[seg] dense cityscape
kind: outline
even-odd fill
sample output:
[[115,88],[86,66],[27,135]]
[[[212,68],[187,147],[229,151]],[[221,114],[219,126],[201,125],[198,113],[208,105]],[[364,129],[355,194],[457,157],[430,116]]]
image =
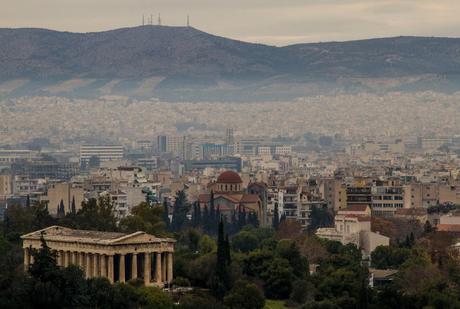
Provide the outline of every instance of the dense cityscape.
[[223,2],[194,0],[142,1],[24,1],[4,0],[0,14],[0,308],[11,309],[411,309],[456,309],[460,307],[460,76],[459,5],[445,0],[403,1],[278,1],[272,0]]
[[[9,249],[21,235],[25,268],[31,267],[44,232],[49,246],[56,251],[56,266],[78,265],[90,284],[101,284],[90,278],[106,277],[109,283],[139,282],[167,289],[164,295],[158,290],[133,292],[139,298],[154,297],[145,307],[166,308],[179,301],[185,309],[200,303],[207,308],[262,308],[264,303],[291,307],[320,308],[335,304],[341,308],[392,307],[390,300],[381,299],[388,289],[398,288],[396,303],[409,302],[425,290],[402,282],[420,272],[420,264],[406,265],[420,259],[431,267],[426,276],[440,276],[456,264],[457,236],[460,226],[460,218],[456,211],[460,201],[459,165],[460,142],[455,95],[422,93],[414,95],[401,94],[318,97],[283,103],[173,103],[134,101],[124,98],[109,98],[96,102],[58,98],[36,97],[6,100],[2,105],[2,143],[0,151],[0,215]],[[137,251],[138,231],[164,238],[166,252],[151,248],[150,260]],[[217,264],[222,250],[230,250],[231,265],[216,267],[216,274],[196,274],[193,269],[205,266],[217,253]],[[108,245],[112,240],[132,238],[123,254]],[[321,282],[356,266],[360,272],[340,275],[337,283]],[[342,291],[325,294],[323,285],[340,283]],[[99,306],[92,295],[82,306]],[[343,265],[331,266],[337,258],[351,260]],[[252,294],[246,305],[239,303],[245,293]],[[96,242],[100,249],[89,249],[85,241]],[[119,300],[111,306],[134,306],[128,303]],[[11,259],[18,259],[19,252],[13,249]],[[73,238],[78,248],[68,249]],[[108,294],[122,292],[106,287]],[[438,104],[437,113],[426,112]],[[212,280],[224,280],[221,287]],[[115,285],[115,289],[126,289],[125,285]],[[220,273],[228,266],[231,273]],[[14,279],[5,277],[2,284]],[[32,227],[43,230],[34,233]],[[199,289],[209,289],[209,295]],[[99,305],[106,306],[109,299]]]

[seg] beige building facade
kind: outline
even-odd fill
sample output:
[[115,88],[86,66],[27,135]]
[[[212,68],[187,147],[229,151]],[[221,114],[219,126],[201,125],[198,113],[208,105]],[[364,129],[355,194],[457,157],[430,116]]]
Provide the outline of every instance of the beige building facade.
[[24,259],[24,267],[26,271],[33,262],[32,250],[41,249],[41,235],[45,238],[47,244],[57,255],[57,265],[63,267],[73,264],[78,266],[84,271],[86,278],[106,277],[111,283],[142,279],[146,286],[157,286],[161,287],[172,282],[173,276],[173,257],[175,240],[167,238],[158,238],[140,231],[130,234],[94,231],[78,230],[57,226],[52,226],[47,228],[21,236],[23,241]]
[[80,210],[83,200],[84,202],[84,189],[73,185],[70,183],[65,182],[61,183],[57,183],[53,184],[48,188],[46,196],[42,197],[42,200],[48,204],[48,209],[51,215],[56,215],[58,211],[58,207],[61,201],[63,201],[65,210],[66,213],[70,212],[71,208],[72,201],[75,200],[76,211]]

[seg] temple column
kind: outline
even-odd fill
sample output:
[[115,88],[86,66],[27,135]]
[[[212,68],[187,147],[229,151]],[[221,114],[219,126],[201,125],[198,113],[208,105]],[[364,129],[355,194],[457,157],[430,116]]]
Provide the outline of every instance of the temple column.
[[167,282],[167,276],[166,278],[167,272],[167,267],[166,262],[167,262],[166,258],[166,254],[164,251],[161,255],[162,267],[161,265],[162,275],[162,282]]
[[57,262],[58,260],[58,265],[62,267],[64,267],[64,251],[60,251],[62,250],[56,252],[58,252]]
[[131,279],[137,279],[137,254],[135,253],[132,254],[131,272]]
[[64,267],[68,267],[69,265],[69,252],[65,251],[63,251],[63,265]]
[[78,252],[74,251],[72,252],[71,253],[71,264],[76,265],[77,265],[78,262],[77,257],[77,253]]
[[120,254],[119,267],[119,282],[125,282],[125,256],[124,254]]
[[84,254],[83,252],[79,252],[78,255],[78,263],[79,267],[83,270],[85,270],[84,263]]
[[154,255],[156,255],[156,259],[155,259],[156,264],[155,271],[155,279],[156,283],[160,285],[162,282],[162,278],[161,261],[161,254],[162,253],[158,252]]
[[112,283],[114,282],[114,256],[112,255],[108,255],[108,271],[107,276],[111,284]]
[[99,276],[98,267],[98,254],[94,253],[96,254],[93,254],[93,275],[94,277],[98,277]]
[[24,248],[24,270],[27,271],[28,271],[30,264],[30,253],[28,248]]
[[102,254],[99,257],[100,272],[100,276],[103,277],[107,277],[107,270],[106,259],[106,255]]
[[170,283],[172,282],[173,278],[173,254],[172,252],[168,252],[167,254],[166,252],[167,258],[167,282]]
[[91,255],[89,253],[85,253],[86,258],[85,269],[86,278],[90,278],[92,277],[91,260]]
[[146,286],[150,285],[151,263],[151,258],[150,254],[146,252],[145,254],[144,252],[144,283]]

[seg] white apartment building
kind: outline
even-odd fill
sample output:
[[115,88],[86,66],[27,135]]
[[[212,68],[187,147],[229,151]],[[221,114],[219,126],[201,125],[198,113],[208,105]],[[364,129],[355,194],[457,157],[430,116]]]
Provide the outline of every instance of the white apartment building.
[[292,147],[290,146],[275,146],[275,150],[274,151],[275,155],[291,155],[292,153]]
[[30,160],[38,157],[38,152],[30,150],[0,150],[0,166],[3,165],[9,165],[19,160]]
[[123,146],[119,145],[80,145],[80,162],[83,163],[83,162],[88,163],[92,157],[97,157],[101,162],[110,161],[122,160],[124,156],[124,150]]
[[389,245],[389,238],[377,233],[371,232],[371,218],[366,216],[352,215],[341,215],[339,214],[335,216],[335,227],[331,228],[319,228],[316,233],[318,237],[341,242],[343,245],[350,243],[354,244],[363,251],[365,256],[370,256],[371,252],[377,247],[382,245],[387,246]]

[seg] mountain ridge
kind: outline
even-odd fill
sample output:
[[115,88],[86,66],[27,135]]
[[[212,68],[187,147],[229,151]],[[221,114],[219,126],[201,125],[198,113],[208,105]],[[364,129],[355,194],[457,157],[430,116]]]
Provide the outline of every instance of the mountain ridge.
[[[78,33],[36,28],[0,28],[0,96],[39,95],[54,95],[95,97],[106,94],[120,94],[137,97],[157,97],[163,99],[230,99],[234,96],[240,99],[290,98],[327,92],[398,91],[428,90],[443,91],[460,91],[460,38],[403,36],[336,42],[303,43],[279,47],[230,39],[213,35],[191,27],[149,26],[139,26],[98,32]],[[381,79],[404,80],[389,87],[382,87]],[[26,80],[17,87],[10,86],[17,80]],[[373,81],[377,81],[377,87],[373,86]]]

